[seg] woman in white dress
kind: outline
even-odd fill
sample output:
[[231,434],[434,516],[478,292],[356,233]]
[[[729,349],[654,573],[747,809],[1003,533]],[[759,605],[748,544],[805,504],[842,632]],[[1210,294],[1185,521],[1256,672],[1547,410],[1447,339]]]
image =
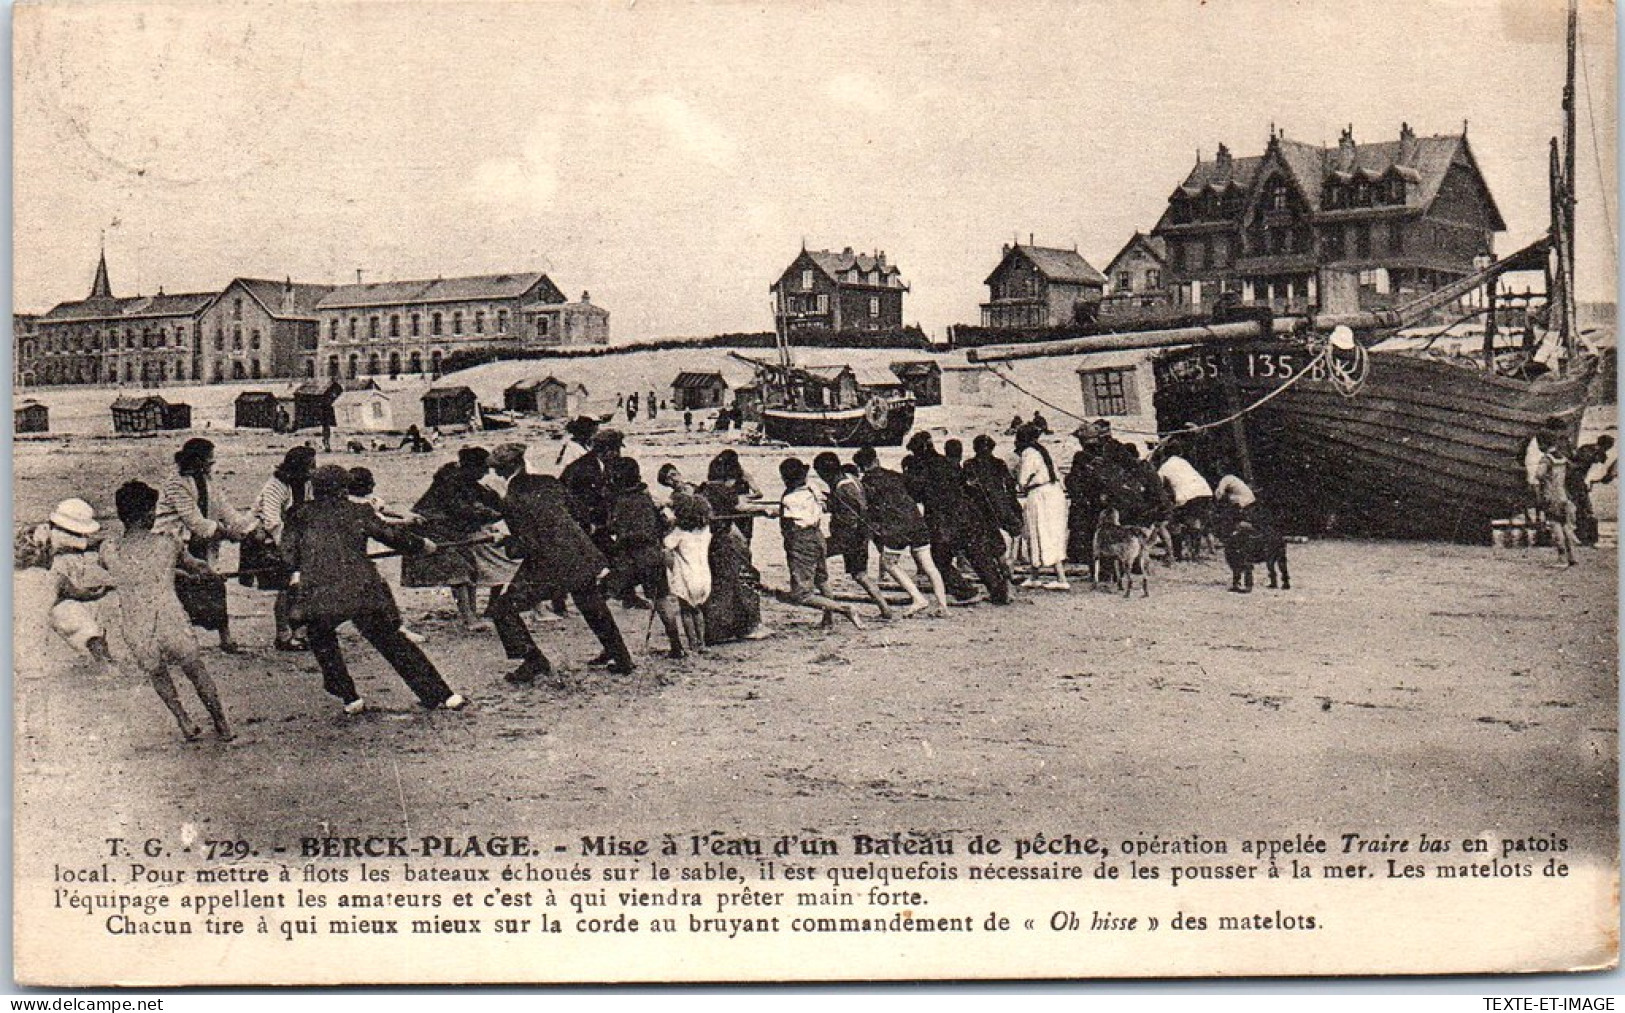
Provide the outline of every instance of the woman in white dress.
[[1067,535],[1067,501],[1060,477],[1048,452],[1040,442],[1040,429],[1025,424],[1017,431],[1015,443],[1019,455],[1016,482],[1023,508],[1024,529],[1022,537],[1026,556],[1035,570],[1054,567],[1055,579],[1041,585],[1044,589],[1067,590],[1070,586],[1064,570]]

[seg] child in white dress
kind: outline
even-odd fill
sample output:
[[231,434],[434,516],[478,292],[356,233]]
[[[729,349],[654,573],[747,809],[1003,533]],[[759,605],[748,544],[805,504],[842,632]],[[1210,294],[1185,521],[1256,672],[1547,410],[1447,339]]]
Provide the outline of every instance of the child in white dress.
[[709,504],[706,500],[679,490],[672,497],[671,510],[676,525],[663,539],[669,589],[678,602],[682,629],[691,650],[702,653],[706,642],[704,618],[701,608],[710,597],[712,584],[709,562],[711,537]]

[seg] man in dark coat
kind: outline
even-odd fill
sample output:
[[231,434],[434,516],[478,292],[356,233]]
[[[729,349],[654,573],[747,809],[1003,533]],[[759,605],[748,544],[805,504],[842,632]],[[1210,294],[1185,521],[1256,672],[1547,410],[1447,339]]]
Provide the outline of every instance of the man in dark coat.
[[[597,547],[602,555],[608,557],[612,551],[613,537],[608,528],[610,500],[608,473],[611,466],[621,455],[625,437],[617,430],[605,428],[592,433],[589,452],[569,464],[559,477],[568,493],[567,502],[571,516]],[[629,589],[619,598],[627,609],[646,609],[651,606],[633,590]]]
[[1014,477],[1007,463],[994,454],[996,443],[993,437],[983,434],[973,440],[973,456],[962,465],[962,473],[974,499],[1005,536],[1005,551],[1001,557],[1007,574],[1012,572],[1010,551],[1014,540],[1022,534],[1024,524],[1023,511],[1018,496]]
[[597,583],[608,572],[607,560],[570,514],[569,498],[561,481],[550,476],[532,475],[526,469],[524,444],[503,444],[492,456],[493,468],[509,482],[502,513],[509,529],[508,553],[523,560],[512,580],[490,609],[507,658],[521,660],[521,665],[505,677],[511,683],[524,684],[551,673],[551,665],[527,630],[520,615],[540,602],[568,593],[603,647],[602,658],[613,673],[626,674],[634,670],[631,656]]
[[956,573],[953,563],[956,556],[964,556],[986,588],[994,604],[1009,604],[1008,580],[998,558],[1002,555],[1003,544],[993,520],[973,502],[959,468],[936,451],[929,434],[922,431],[915,434],[907,444],[911,455],[904,463],[904,474],[914,498],[920,503],[932,535],[932,556],[951,596],[963,600],[975,596],[972,586]]
[[1065,490],[1068,498],[1067,559],[1071,563],[1089,565],[1093,560],[1093,539],[1100,513],[1108,504],[1109,496],[1106,472],[1108,468],[1101,443],[1093,426],[1080,426],[1072,433],[1081,446],[1074,456],[1065,480]]
[[466,705],[464,697],[451,691],[432,662],[400,629],[401,617],[387,585],[366,553],[369,538],[409,554],[434,551],[434,542],[382,521],[371,507],[347,499],[348,470],[330,464],[315,470],[312,481],[314,499],[292,512],[280,547],[298,585],[297,606],[306,623],[308,643],[321,669],[326,691],[342,700],[346,713],[357,714],[366,707],[345,664],[335,630],[347,620],[385,658],[426,708],[457,710]]

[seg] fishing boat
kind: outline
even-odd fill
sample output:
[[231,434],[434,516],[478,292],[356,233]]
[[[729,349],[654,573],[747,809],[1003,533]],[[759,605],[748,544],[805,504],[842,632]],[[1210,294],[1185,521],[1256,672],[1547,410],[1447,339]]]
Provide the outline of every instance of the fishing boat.
[[[1315,311],[1276,315],[1267,307],[1220,304],[1211,324],[969,350],[971,361],[989,363],[1041,356],[1154,348],[1155,400],[1158,431],[1194,460],[1241,475],[1255,485],[1289,529],[1306,534],[1329,533],[1485,542],[1493,521],[1518,515],[1530,505],[1524,458],[1533,440],[1546,447],[1559,437],[1576,442],[1597,360],[1578,327],[1574,291],[1574,107],[1575,11],[1570,7],[1564,145],[1552,140],[1550,164],[1551,224],[1546,237],[1446,286],[1388,308],[1360,309],[1357,282],[1321,271]],[[1447,357],[1392,347],[1395,334],[1444,315],[1452,323],[1483,320],[1482,355]],[[1515,271],[1543,274],[1542,292],[1515,297],[1517,314],[1509,314],[1502,279]],[[1479,291],[1483,297],[1470,307],[1462,300]],[[1512,346],[1496,345],[1497,337],[1516,339]]]
[[865,385],[848,365],[799,366],[794,362],[786,335],[781,327],[777,332],[778,362],[771,362],[734,353],[730,355],[755,367],[762,394],[761,418],[763,434],[768,440],[788,445],[852,448],[867,446],[900,446],[913,427],[916,405],[912,394],[899,384]]

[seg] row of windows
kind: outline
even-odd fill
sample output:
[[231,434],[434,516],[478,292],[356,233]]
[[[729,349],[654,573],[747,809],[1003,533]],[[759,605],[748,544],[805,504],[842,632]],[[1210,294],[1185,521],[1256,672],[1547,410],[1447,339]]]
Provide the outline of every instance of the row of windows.
[[[367,340],[380,339],[383,320],[378,314],[366,318]],[[445,315],[440,312],[429,314],[429,334],[436,337],[445,333]],[[400,314],[390,314],[387,319],[388,337],[395,338],[402,337],[402,318]],[[464,332],[465,314],[461,311],[453,311],[450,315],[451,334],[461,336]],[[406,318],[410,337],[422,336],[422,314],[412,313]],[[486,333],[486,313],[481,309],[472,312],[472,333],[481,334]],[[497,310],[495,320],[495,333],[505,333],[509,327],[508,310]],[[359,340],[360,317],[348,317],[347,332],[350,341]],[[337,317],[329,320],[329,341],[336,342],[340,341],[341,321]]]
[[[1329,209],[1341,209],[1403,204],[1406,197],[1406,184],[1402,178],[1395,176],[1374,182],[1362,179],[1345,183],[1333,182],[1326,184],[1323,194],[1323,205]],[[1179,225],[1199,221],[1232,220],[1240,216],[1246,199],[1241,191],[1233,190],[1222,194],[1209,191],[1196,198],[1176,197],[1170,208],[1173,221]],[[1275,176],[1266,185],[1262,206],[1269,211],[1288,211],[1291,191],[1288,182]]]
[[[76,330],[65,334],[49,335],[43,339],[42,349],[46,352],[76,352],[123,348],[168,348],[169,336],[165,328],[140,328],[126,328],[121,343],[119,331],[115,328],[107,331],[87,330]],[[177,326],[174,332],[173,339],[175,347],[186,347],[185,327]]]
[[[244,347],[242,327],[238,326],[233,328],[231,346],[233,351],[242,351]],[[261,347],[261,333],[259,329],[255,328],[250,330],[249,346],[250,350],[258,351]],[[214,350],[219,351],[225,350],[225,340],[223,328],[217,327],[214,334]]]
[[[1313,233],[1307,225],[1286,226],[1265,226],[1260,220],[1245,234],[1247,254],[1253,256],[1273,256],[1314,253]],[[1320,254],[1324,259],[1337,260],[1351,256],[1357,259],[1370,259],[1376,246],[1380,227],[1368,222],[1348,225],[1334,224],[1322,228]],[[1170,257],[1175,271],[1181,271],[1231,266],[1240,251],[1225,237],[1208,237],[1198,241],[1170,243]],[[1395,221],[1385,224],[1387,254],[1402,254],[1405,250],[1405,223]],[[1120,286],[1126,286],[1128,275],[1125,271],[1120,277]]]
[[[1116,293],[1129,293],[1135,291],[1133,283],[1133,273],[1129,271],[1121,271],[1117,278]],[[1160,289],[1162,280],[1160,270],[1156,269],[1146,269],[1144,291],[1153,291]]]
[[[825,314],[829,312],[828,295],[821,293],[814,296],[806,296],[788,295],[785,300],[786,314],[795,315]],[[881,299],[877,296],[871,296],[869,300],[869,317],[878,318],[881,314]],[[545,336],[544,318],[538,318],[538,333]]]
[[[424,360],[420,352],[413,351],[403,358],[399,352],[391,352],[385,359],[377,353],[370,353],[364,361],[359,354],[352,353],[342,363],[339,355],[329,355],[326,364],[326,376],[333,378],[343,377],[352,379],[365,375],[383,375],[387,364],[388,377],[395,378],[403,373],[420,374],[424,372]],[[442,353],[438,350],[433,350],[428,357],[428,372],[435,376],[441,375]],[[314,374],[315,359],[306,359],[304,363],[305,376],[309,377]]]

